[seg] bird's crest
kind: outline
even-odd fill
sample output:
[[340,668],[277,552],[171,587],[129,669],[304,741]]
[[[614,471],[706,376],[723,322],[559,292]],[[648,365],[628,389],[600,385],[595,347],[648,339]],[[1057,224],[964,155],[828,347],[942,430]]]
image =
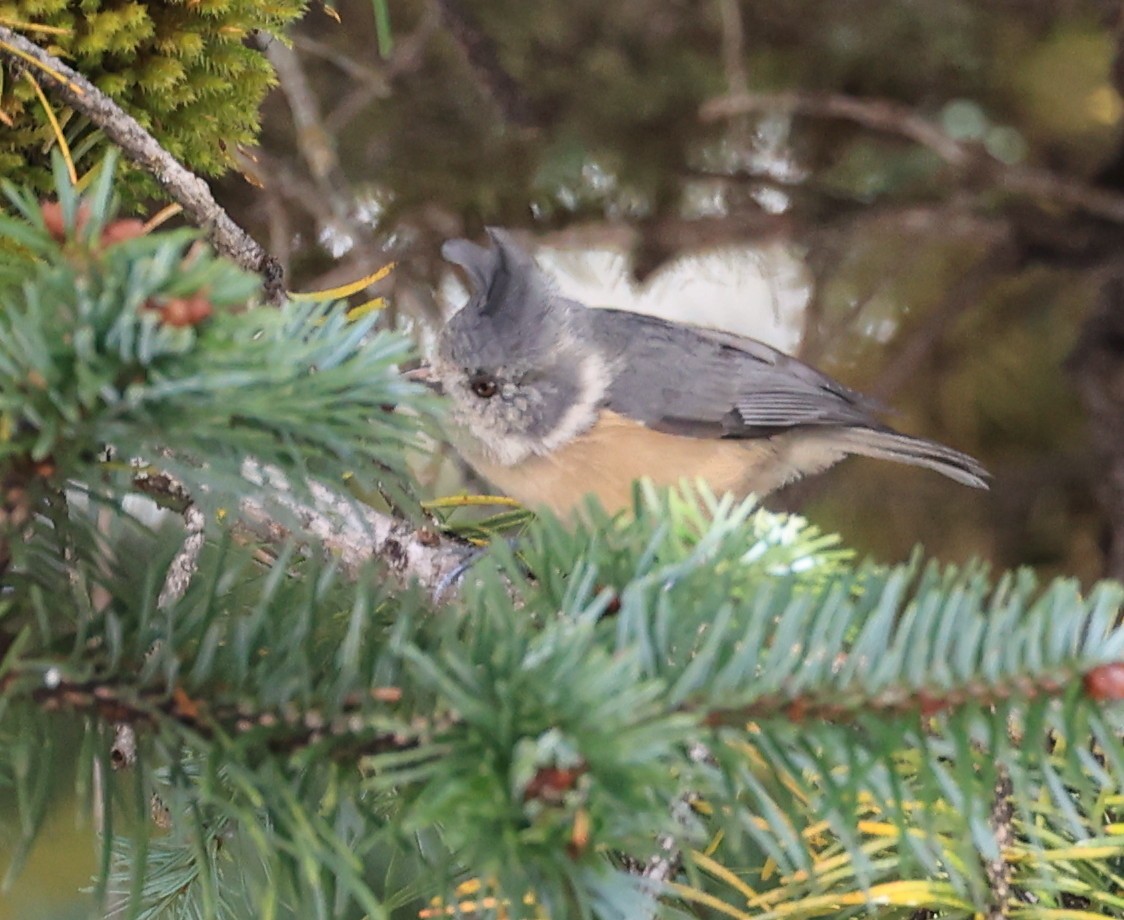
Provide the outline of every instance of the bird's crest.
[[496,228],[487,228],[492,248],[480,246],[465,239],[450,240],[442,246],[443,257],[464,269],[472,286],[472,296],[465,308],[482,315],[516,323],[530,311],[541,311],[549,304],[551,292],[549,283],[530,255],[518,245],[506,231]]

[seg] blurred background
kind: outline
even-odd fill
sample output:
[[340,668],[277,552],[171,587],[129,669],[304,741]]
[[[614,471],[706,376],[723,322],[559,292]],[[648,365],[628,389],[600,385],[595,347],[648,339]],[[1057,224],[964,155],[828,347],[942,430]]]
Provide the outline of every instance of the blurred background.
[[798,355],[893,406],[892,424],[978,455],[995,475],[989,495],[963,489],[930,473],[856,459],[769,500],[770,506],[799,510],[864,553],[899,560],[918,542],[946,560],[982,555],[1000,566],[1031,565],[1047,574],[1124,574],[1124,370],[1119,276],[1124,269],[1124,156],[1120,3],[1091,0],[789,0],[615,0],[394,0],[382,25],[369,0],[312,8],[293,32],[293,45],[266,47],[280,81],[266,103],[261,147],[234,152],[240,168],[219,184],[223,202],[286,266],[293,289],[319,289],[360,277],[394,258],[387,321],[427,329],[458,300],[436,252],[450,235],[478,236],[489,223],[514,228],[567,289],[591,303],[610,303],[753,334]]
[[[279,80],[266,102],[260,146],[227,149],[236,168],[214,186],[233,216],[284,263],[291,290],[320,290],[362,277],[393,260],[398,268],[372,292],[390,297],[385,322],[409,329],[423,342],[463,294],[437,254],[445,238],[511,227],[568,292],[590,303],[621,306],[753,335],[789,351],[893,406],[892,425],[974,453],[994,473],[992,491],[981,494],[924,471],[858,458],[769,498],[769,507],[798,510],[860,552],[888,562],[903,559],[918,542],[945,561],[980,555],[998,567],[1033,566],[1044,576],[1124,577],[1124,20],[1120,3],[1101,0],[549,0],[339,0],[329,8],[314,3],[292,31],[292,46],[261,42]],[[73,898],[94,870],[89,831],[69,824],[37,846],[17,888],[0,899],[2,919],[81,916]],[[469,487],[452,457],[422,467],[432,493]]]

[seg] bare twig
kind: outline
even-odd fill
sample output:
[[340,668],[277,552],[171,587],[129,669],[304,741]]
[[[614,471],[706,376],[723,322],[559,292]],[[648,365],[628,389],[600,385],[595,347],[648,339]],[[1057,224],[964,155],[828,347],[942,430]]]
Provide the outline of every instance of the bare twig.
[[183,544],[170,564],[156,604],[164,610],[184,596],[197,569],[204,542],[205,518],[182,483],[165,473],[158,473],[142,467],[134,475],[134,485],[141,491],[159,500],[161,505],[176,507],[184,518],[187,533]]
[[[134,477],[134,485],[143,492],[160,500],[161,504],[179,508],[185,522],[187,532],[183,544],[169,565],[157,602],[157,607],[165,611],[185,595],[198,566],[205,540],[205,518],[182,483],[165,473],[156,473],[146,468],[139,468]],[[137,746],[135,728],[130,722],[118,722],[115,726],[115,738],[110,750],[110,761],[115,769],[130,768],[135,764]],[[101,762],[95,762],[95,767],[99,767]]]
[[174,603],[184,595],[197,568],[204,541],[205,518],[196,505],[192,504],[183,512],[187,533],[183,544],[169,566],[165,581],[157,601],[158,607],[165,608]]
[[808,116],[844,120],[872,130],[905,138],[931,150],[946,163],[959,171],[977,170],[996,186],[1011,193],[1044,200],[1116,223],[1124,223],[1124,195],[1043,169],[1005,163],[988,154],[981,146],[962,143],[910,107],[890,100],[801,91],[740,94],[713,99],[702,107],[701,116],[704,121],[725,119],[749,113],[785,110]]
[[[243,471],[249,483],[260,484],[267,480],[275,499],[293,521],[283,524],[258,499],[248,498],[241,503],[242,516],[236,527],[259,540],[275,546],[294,539],[313,539],[339,563],[348,576],[355,577],[364,564],[381,558],[389,572],[405,582],[417,581],[438,601],[451,573],[459,568],[472,550],[463,544],[351,500],[315,483],[310,485],[314,505],[308,505],[287,494],[288,482],[278,470],[263,470],[257,463],[247,460]],[[162,472],[139,471],[133,478],[136,488],[185,517],[189,535],[171,565],[157,602],[162,608],[183,595],[196,569],[203,541],[203,517],[182,485]]]
[[745,92],[748,84],[748,76],[745,64],[744,26],[739,6],[735,0],[720,0],[718,5],[722,28],[722,59],[728,87],[731,94],[739,94]]
[[[236,527],[255,538],[275,546],[294,539],[311,539],[327,551],[349,577],[355,577],[364,564],[380,558],[390,573],[405,582],[417,581],[438,601],[449,578],[472,552],[471,548],[428,529],[394,517],[340,495],[316,483],[309,484],[313,504],[304,503],[288,492],[288,481],[281,472],[247,460],[243,472],[249,484],[268,482],[274,500],[292,520],[284,524],[257,499],[248,497],[241,504],[241,517]],[[196,568],[202,542],[203,516],[192,517],[193,501],[181,484],[162,472],[139,472],[133,477],[136,488],[186,517],[189,534],[169,570],[158,601],[161,607],[182,596]]]
[[361,60],[342,52],[337,45],[319,41],[306,35],[296,34],[292,36],[294,48],[305,55],[313,55],[336,67],[346,78],[343,95],[334,99],[323,120],[324,127],[332,134],[337,134],[350,124],[372,101],[390,96],[393,81],[401,75],[418,70],[423,64],[426,47],[433,33],[441,25],[438,12],[434,4],[425,4],[415,28],[411,32],[399,34],[396,26],[394,49],[389,59],[373,67],[367,58]]
[[[247,155],[238,157],[243,170],[255,176],[264,189],[284,195],[294,194],[301,205],[315,217],[321,227],[331,231],[332,236],[346,241],[351,264],[335,267],[346,274],[346,280],[350,280],[356,271],[367,275],[373,266],[380,266],[386,263],[386,250],[373,238],[371,224],[362,218],[355,193],[341,169],[335,145],[299,55],[281,42],[262,33],[258,33],[258,43],[273,65],[296,128],[295,140],[308,178],[285,167],[282,163],[258,150],[253,162]],[[315,287],[336,286],[322,285],[317,279]]]
[[331,136],[323,125],[318,102],[295,51],[276,39],[264,35],[265,52],[277,75],[281,89],[288,103],[296,131],[295,138],[299,150],[321,194],[326,197],[338,219],[347,219],[348,207],[336,184],[339,174],[339,162]]
[[34,64],[41,83],[73,109],[89,118],[133,162],[151,174],[175,201],[181,205],[187,218],[204,230],[216,249],[245,268],[261,275],[267,295],[276,302],[283,294],[283,280],[278,263],[230,217],[214,198],[207,184],[180,163],[147,131],[131,116],[83,76],[37,45],[4,26],[0,26],[0,58]]

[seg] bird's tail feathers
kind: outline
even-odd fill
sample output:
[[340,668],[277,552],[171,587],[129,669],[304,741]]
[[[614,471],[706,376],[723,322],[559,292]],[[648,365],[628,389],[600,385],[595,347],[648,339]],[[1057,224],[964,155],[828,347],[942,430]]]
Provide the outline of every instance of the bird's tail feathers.
[[965,485],[987,490],[989,474],[978,461],[966,454],[932,441],[902,434],[887,429],[865,428],[852,428],[837,433],[833,438],[840,447],[851,453],[929,468]]

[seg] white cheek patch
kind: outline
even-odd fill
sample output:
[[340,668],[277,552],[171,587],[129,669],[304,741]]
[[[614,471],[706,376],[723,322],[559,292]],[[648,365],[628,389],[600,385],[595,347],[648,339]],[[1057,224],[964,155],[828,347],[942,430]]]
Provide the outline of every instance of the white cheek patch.
[[544,437],[532,437],[512,431],[498,419],[489,417],[483,406],[478,407],[464,399],[454,400],[454,417],[466,434],[471,435],[471,444],[463,444],[461,448],[497,465],[508,467],[516,466],[531,457],[549,455],[593,427],[598,419],[601,402],[611,382],[611,367],[603,356],[596,352],[589,352],[576,362],[574,370],[577,376],[577,395],[573,403],[562,412],[557,425]]
[[525,415],[530,409],[531,394],[512,399],[512,392],[505,392],[504,406],[484,404],[465,387],[463,370],[439,353],[431,363],[439,379],[443,380],[451,403],[451,417],[458,430],[452,434],[459,449],[471,463],[474,456],[494,465],[513,467],[536,455],[543,456],[550,454],[593,427],[597,421],[602,401],[612,382],[613,366],[600,352],[589,348],[582,329],[564,328],[554,347],[555,360],[570,361],[576,380],[576,396],[570,406],[558,407],[558,423],[544,436],[530,436],[519,431],[519,419],[503,418],[504,410]]
[[450,433],[454,445],[471,464],[477,459],[503,466],[514,466],[536,453],[536,443],[525,436],[510,431],[509,426],[502,417],[502,397],[497,397],[494,401],[481,399],[467,388],[460,368],[443,362],[440,366],[441,379],[445,381],[446,394],[449,399],[450,417],[453,427]]
[[601,403],[612,381],[611,370],[608,363],[602,355],[595,351],[590,351],[580,359],[575,369],[578,377],[578,392],[574,403],[562,414],[556,427],[542,439],[535,452],[544,455],[553,451],[593,427],[597,420]]

